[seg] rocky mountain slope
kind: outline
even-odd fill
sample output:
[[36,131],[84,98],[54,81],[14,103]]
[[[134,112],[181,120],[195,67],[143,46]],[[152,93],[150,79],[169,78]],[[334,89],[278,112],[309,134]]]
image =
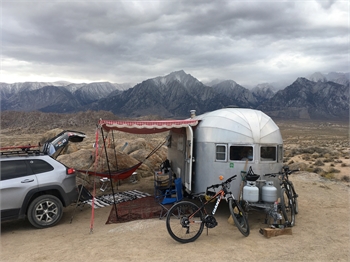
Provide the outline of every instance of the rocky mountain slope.
[[294,118],[317,119],[325,119],[330,118],[334,119],[341,118],[345,118],[349,116],[349,85],[346,86],[332,82],[315,82],[308,80],[305,78],[298,78],[293,84],[278,92],[270,99],[257,108],[273,117],[282,118]]
[[118,85],[107,82],[84,84],[73,84],[64,82],[56,83],[22,83],[10,84],[0,83],[1,105],[1,111],[36,111],[58,113],[71,113],[90,110],[95,111],[109,111],[120,117],[138,117],[150,115],[157,115],[163,118],[185,118],[189,116],[190,110],[195,110],[199,114],[229,106],[233,106],[249,108],[256,108],[275,117],[291,118],[332,119],[345,119],[349,117],[349,74],[331,73],[324,75],[320,73],[316,73],[307,78],[299,78],[293,83],[282,90],[277,91],[271,84],[260,84],[251,90],[244,87],[232,80],[218,81],[212,82],[210,86],[204,84],[194,77],[182,70],[176,72],[146,80],[130,88],[124,85]]

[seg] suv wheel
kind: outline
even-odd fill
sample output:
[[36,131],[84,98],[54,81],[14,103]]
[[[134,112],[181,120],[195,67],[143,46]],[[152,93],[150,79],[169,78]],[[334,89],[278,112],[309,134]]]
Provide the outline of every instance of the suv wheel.
[[27,215],[29,221],[34,227],[39,228],[44,228],[48,227],[53,226],[59,222],[63,214],[63,206],[61,202],[57,197],[50,195],[43,195],[34,199],[29,206],[28,210]]

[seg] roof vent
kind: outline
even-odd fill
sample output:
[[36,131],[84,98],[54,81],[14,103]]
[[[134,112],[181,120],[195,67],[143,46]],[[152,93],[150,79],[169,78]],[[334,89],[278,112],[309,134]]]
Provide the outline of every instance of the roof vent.
[[190,110],[190,117],[193,118],[196,116],[196,110]]

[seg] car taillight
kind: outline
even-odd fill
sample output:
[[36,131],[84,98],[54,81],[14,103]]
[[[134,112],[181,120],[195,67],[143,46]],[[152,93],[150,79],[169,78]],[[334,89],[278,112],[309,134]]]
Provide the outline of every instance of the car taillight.
[[75,169],[73,168],[67,168],[67,174],[75,174]]

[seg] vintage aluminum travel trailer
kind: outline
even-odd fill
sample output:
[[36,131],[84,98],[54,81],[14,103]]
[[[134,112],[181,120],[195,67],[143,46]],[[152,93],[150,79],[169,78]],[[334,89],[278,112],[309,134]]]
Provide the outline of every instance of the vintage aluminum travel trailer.
[[[189,125],[185,128],[179,129],[172,129],[170,132],[170,140],[168,146],[168,158],[170,161],[172,170],[185,182],[185,188],[188,193],[193,193],[204,192],[207,186],[214,184],[220,183],[219,176],[222,175],[226,178],[236,174],[237,178],[232,182],[231,187],[232,192],[238,199],[240,186],[242,180],[241,171],[248,171],[250,165],[255,173],[260,175],[259,180],[265,180],[264,174],[281,171],[283,164],[283,141],[279,128],[270,117],[260,111],[251,109],[239,108],[224,108],[197,116],[192,112],[191,119],[198,120],[198,124],[194,127]],[[267,179],[274,182],[275,187],[279,188],[278,179],[274,179]]]
[[[242,179],[241,172],[246,171],[251,166],[255,174],[260,174],[260,180],[265,180],[264,174],[277,172],[281,171],[283,164],[283,140],[279,129],[272,119],[261,111],[243,108],[224,108],[196,116],[195,111],[191,111],[191,118],[183,120],[128,121],[120,120],[100,120],[99,124],[104,131],[116,130],[138,134],[147,134],[163,132],[169,132],[168,141],[168,156],[172,170],[177,177],[181,177],[188,194],[204,192],[207,186],[220,183],[219,176],[229,177],[236,174],[237,178],[231,183],[231,192],[238,198]],[[268,181],[274,181],[274,186],[279,188],[278,178],[273,179],[269,178]]]

